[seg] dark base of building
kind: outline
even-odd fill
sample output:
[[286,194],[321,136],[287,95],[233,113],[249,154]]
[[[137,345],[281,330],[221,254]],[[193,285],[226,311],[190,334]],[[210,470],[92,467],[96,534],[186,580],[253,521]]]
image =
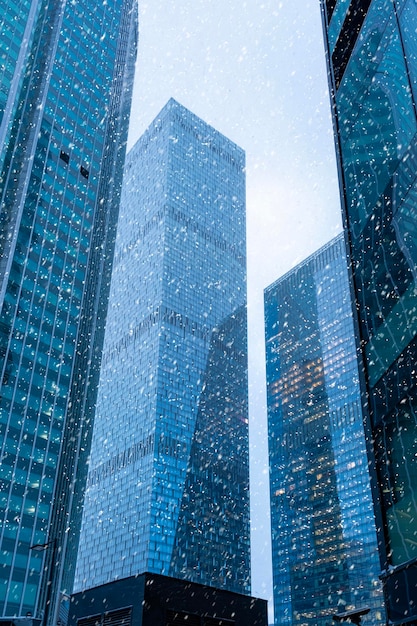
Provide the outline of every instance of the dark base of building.
[[384,590],[388,618],[388,624],[395,626],[417,626],[417,558],[404,564],[393,568],[392,568],[383,576]]
[[219,589],[151,573],[145,573],[140,575],[119,580],[74,594],[71,598],[68,626],[267,626],[267,601]]

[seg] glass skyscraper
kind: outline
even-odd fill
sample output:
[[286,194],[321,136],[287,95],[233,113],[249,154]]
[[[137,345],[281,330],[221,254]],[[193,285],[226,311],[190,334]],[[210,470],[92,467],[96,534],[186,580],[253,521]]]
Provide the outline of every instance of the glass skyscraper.
[[358,317],[359,338],[362,346],[364,374],[363,387],[369,414],[367,422],[368,440],[374,442],[374,449],[369,451],[371,465],[375,456],[375,501],[381,514],[378,521],[381,565],[389,624],[417,624],[417,397],[416,374],[417,350],[417,122],[416,111],[417,83],[417,5],[415,0],[322,0],[323,24],[327,48],[344,217]]
[[175,101],[171,99],[127,156],[101,373],[76,577],[77,590],[148,571],[249,594],[250,590],[248,451],[245,202],[244,151]]
[[355,339],[344,240],[338,236],[265,290],[265,308],[268,418],[275,625],[331,626],[333,614],[367,606],[372,609],[362,623],[374,626],[385,624],[381,588],[375,523],[363,425]]
[[80,508],[86,477],[86,462],[90,440],[118,210],[136,51],[137,12],[133,0],[82,3],[59,0],[6,0],[1,5],[0,26],[0,348],[0,616],[32,615],[53,622],[61,590],[71,591],[80,521]]

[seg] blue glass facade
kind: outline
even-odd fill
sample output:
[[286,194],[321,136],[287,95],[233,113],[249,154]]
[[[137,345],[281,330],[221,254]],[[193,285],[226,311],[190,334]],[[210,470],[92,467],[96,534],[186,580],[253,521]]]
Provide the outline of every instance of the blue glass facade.
[[97,406],[76,579],[77,590],[146,571],[159,573],[244,593],[250,592],[249,531],[245,208],[244,151],[171,99],[127,157]]
[[265,307],[268,417],[275,625],[331,626],[332,614],[366,606],[373,609],[362,623],[375,626],[384,624],[376,534],[362,414],[355,340],[344,241],[340,235],[265,290]]
[[[374,442],[374,449],[369,451],[371,465],[375,465],[375,499],[380,517],[380,555],[388,617],[392,624],[417,623],[417,467],[416,444],[417,438],[415,364],[417,356],[416,213],[417,145],[416,88],[417,68],[417,6],[414,0],[327,1],[322,2],[325,39],[328,46],[329,77],[333,100],[334,118],[345,225],[352,268],[352,281],[358,312],[358,324],[363,356],[363,388],[369,412],[369,440]],[[349,9],[343,19],[337,18],[343,4]]]
[[[71,590],[80,522],[80,510],[92,424],[120,192],[136,47],[136,8],[131,0],[91,3],[87,5],[47,0],[7,1],[2,4],[0,48],[0,344],[0,616],[32,614],[38,616],[46,609],[51,622],[60,590]],[[40,551],[30,549],[38,544]]]

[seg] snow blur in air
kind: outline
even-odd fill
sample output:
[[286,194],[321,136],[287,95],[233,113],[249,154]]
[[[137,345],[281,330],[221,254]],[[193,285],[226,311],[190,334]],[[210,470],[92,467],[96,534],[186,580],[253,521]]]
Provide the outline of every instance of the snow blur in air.
[[247,213],[251,466],[252,566],[253,594],[271,599],[271,574],[266,575],[265,562],[270,569],[268,466],[265,396],[265,368],[263,314],[263,289],[341,231],[340,209],[327,83],[319,0],[295,0],[291,2],[219,0],[185,0],[180,3],[140,1],[139,50],[130,131],[129,146],[134,143],[169,98],[173,97],[246,150],[247,167]]

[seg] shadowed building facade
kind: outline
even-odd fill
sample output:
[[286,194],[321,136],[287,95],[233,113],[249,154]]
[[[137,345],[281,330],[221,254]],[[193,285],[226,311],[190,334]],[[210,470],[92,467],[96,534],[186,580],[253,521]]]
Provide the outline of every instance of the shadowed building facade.
[[358,314],[358,327],[363,357],[363,398],[369,414],[366,421],[368,440],[375,445],[368,450],[370,461],[377,471],[373,474],[378,521],[381,566],[389,624],[417,624],[417,389],[415,372],[417,357],[417,288],[416,281],[417,247],[417,127],[416,108],[417,86],[417,6],[414,0],[353,0],[349,2],[325,0],[321,2],[328,62],[345,229],[351,263],[352,283]]
[[[267,626],[267,601],[225,590],[151,573],[143,574],[111,582],[73,595],[70,607],[68,626],[89,626],[93,624],[111,626]],[[15,626],[28,626],[23,624]]]
[[0,616],[31,615],[40,617],[46,609],[45,621],[53,621],[60,590],[71,590],[80,522],[80,512],[94,409],[119,200],[136,51],[137,24],[135,4],[131,0],[94,2],[84,5],[57,0],[23,0],[19,2],[2,2],[0,31],[0,301]]
[[172,99],[127,156],[109,309],[77,571],[77,590],[148,571],[245,593],[250,591],[248,455],[245,205],[244,151]]
[[265,300],[268,426],[269,440],[275,626],[293,625],[332,626],[332,614],[367,605],[373,609],[362,623],[374,626],[383,625],[382,596],[379,574],[376,535],[362,415],[355,341],[343,237],[339,236],[266,289]]

